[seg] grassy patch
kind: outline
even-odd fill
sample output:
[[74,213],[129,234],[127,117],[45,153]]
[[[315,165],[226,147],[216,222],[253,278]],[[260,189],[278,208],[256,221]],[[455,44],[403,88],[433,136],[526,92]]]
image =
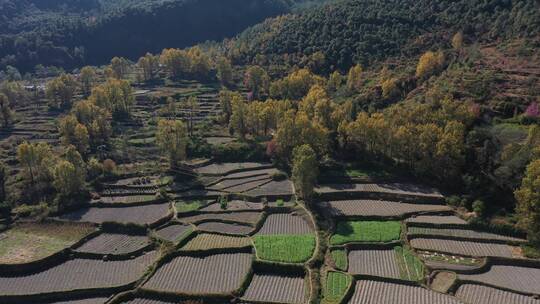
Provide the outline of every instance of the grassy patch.
[[42,259],[66,248],[72,245],[93,231],[93,227],[89,225],[65,223],[45,223],[43,224],[24,224],[18,225],[0,234],[0,263],[5,264],[12,264],[25,263]]
[[188,251],[193,251],[215,249],[234,248],[238,248],[249,247],[251,243],[248,237],[237,237],[203,233],[198,235],[187,243],[182,249]]
[[204,202],[199,200],[194,200],[196,201],[187,201],[189,202],[181,201],[175,202],[175,207],[177,211],[177,212],[181,213],[193,211],[197,210],[202,207],[205,203]]
[[315,236],[310,234],[305,235],[262,235],[254,237],[254,242],[258,257],[263,260],[292,263],[301,263],[309,260],[312,256],[316,245]]
[[536,259],[540,259],[540,249],[535,247],[531,245],[522,245],[521,248],[525,257]]
[[342,249],[336,249],[331,251],[331,255],[332,259],[334,262],[337,269],[344,271],[346,271],[348,267],[348,259],[346,251]]
[[405,248],[399,246],[394,248],[396,255],[397,260],[400,270],[400,275],[402,279],[406,280],[415,281],[421,281],[424,277],[424,266],[420,259],[416,257],[413,253]]
[[340,303],[347,291],[350,285],[352,280],[351,276],[343,273],[331,271],[327,273],[326,282],[324,289],[324,296],[323,303]]
[[425,251],[421,251],[418,253],[422,258],[423,260],[446,263],[451,264],[463,265],[474,266],[480,265],[482,263],[482,259],[473,258],[467,257],[461,257],[457,255],[449,255],[441,253]]
[[386,242],[400,239],[401,225],[399,221],[347,221],[345,222],[339,222],[335,234],[332,236],[330,241],[332,245],[336,245],[345,244],[351,242]]

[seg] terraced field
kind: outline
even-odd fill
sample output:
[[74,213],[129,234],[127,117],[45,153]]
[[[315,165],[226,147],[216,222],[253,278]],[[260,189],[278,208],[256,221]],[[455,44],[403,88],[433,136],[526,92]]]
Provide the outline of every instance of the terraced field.
[[465,229],[455,229],[433,228],[414,227],[410,227],[407,231],[409,235],[420,235],[449,236],[463,238],[481,239],[488,240],[497,240],[511,242],[526,242],[526,240],[524,239],[492,233]]
[[127,285],[139,279],[150,265],[157,259],[157,252],[151,252],[131,260],[117,261],[107,261],[88,259],[77,259],[69,260],[61,264],[37,273],[29,274],[25,276],[10,277],[0,276],[0,295],[26,295],[67,291],[104,288]]
[[494,264],[487,271],[476,274],[460,274],[459,279],[463,280],[479,282],[508,289],[526,293],[540,294],[540,268],[535,268],[516,266]]
[[126,301],[125,301],[121,303],[128,304],[173,304],[178,302],[170,302],[161,300],[157,300],[144,298],[136,298]]
[[447,205],[425,204],[416,204],[391,201],[377,200],[341,200],[339,201],[330,201],[324,203],[332,216],[378,216],[382,217],[401,216],[408,214],[423,212],[446,211],[452,210]]
[[361,193],[384,194],[400,195],[404,196],[419,197],[423,197],[437,199],[442,199],[443,197],[437,190],[430,188],[417,185],[400,183],[374,183],[370,184],[328,184],[322,185],[316,189],[316,192],[320,194],[349,193]]
[[241,212],[219,213],[221,214],[213,213],[207,213],[184,217],[180,217],[180,221],[188,223],[196,223],[217,220],[221,220],[225,221],[242,223],[253,224],[257,223],[262,215],[261,212],[253,212],[250,211],[246,212]]
[[215,234],[204,233],[200,233],[194,238],[189,241],[182,249],[186,251],[198,251],[214,249],[235,248],[243,248],[251,246],[251,242],[249,238],[245,237],[239,237],[227,236]]
[[170,213],[170,203],[163,203],[161,204],[157,204],[140,206],[126,207],[106,207],[102,208],[94,207],[86,208],[70,213],[58,217],[63,220],[82,222],[101,223],[106,222],[133,223],[142,225],[155,223],[162,219],[167,217]]
[[54,302],[48,302],[42,304],[104,304],[109,299],[107,298],[101,297],[97,297],[95,298],[75,299],[70,300],[66,301]]
[[348,303],[355,304],[382,304],[380,303],[390,304],[462,304],[462,302],[450,296],[442,294],[417,286],[404,285],[400,284],[376,281],[360,280],[356,282],[354,294]]
[[205,166],[200,168],[196,168],[195,171],[196,173],[204,175],[224,175],[229,174],[235,171],[245,171],[250,170],[267,168],[271,166],[270,164],[259,163],[253,162],[245,162],[241,163],[216,163]]
[[254,197],[269,197],[290,196],[294,194],[293,186],[292,182],[288,180],[282,181],[271,181],[259,187],[250,190],[244,193]]
[[156,231],[156,234],[160,237],[166,240],[174,243],[179,241],[182,237],[186,235],[192,230],[192,226],[190,225],[183,224],[177,223],[175,223],[162,228],[161,228]]
[[393,248],[388,248],[386,249],[371,249],[351,250],[348,255],[349,273],[356,274],[374,276],[400,279],[400,270],[396,258],[395,252]]
[[42,259],[73,245],[95,230],[95,228],[89,225],[74,223],[45,223],[39,224],[30,223],[26,224],[20,224],[0,234],[0,264],[15,264],[26,263]]
[[257,235],[263,235],[280,234],[284,235],[291,234],[306,234],[314,232],[310,225],[305,219],[300,216],[286,213],[279,213],[277,214],[272,214],[268,215],[262,227],[257,233]]
[[330,243],[334,245],[338,245],[353,242],[388,242],[400,239],[401,226],[400,222],[396,221],[348,221],[346,222],[338,222],[335,233],[330,239]]
[[448,225],[466,225],[467,223],[466,221],[454,215],[421,215],[419,216],[412,217],[406,220],[407,223],[415,224],[414,223]]
[[257,235],[253,239],[258,258],[264,260],[277,262],[294,263],[303,263],[310,259],[313,254],[316,244],[315,236],[312,234],[300,235],[297,234],[293,235]]
[[209,222],[203,222],[205,223],[198,224],[197,227],[199,230],[209,232],[217,232],[236,235],[246,235],[251,233],[254,229],[254,227],[248,225],[244,225],[235,223]]
[[332,271],[327,274],[325,281],[325,286],[323,294],[323,303],[340,303],[345,295],[352,282],[352,277],[346,274],[338,272]]
[[[237,200],[232,200],[227,202],[225,211],[245,211],[256,210],[261,211],[264,207],[263,203],[259,203]],[[214,203],[200,209],[201,212],[217,212],[224,211],[219,203]]]
[[415,238],[410,241],[411,246],[416,249],[432,251],[469,256],[484,257],[488,256],[499,257],[505,257],[512,258],[512,250],[508,245],[502,244],[473,241],[465,241],[429,238]]
[[490,287],[476,284],[463,284],[458,289],[455,296],[467,303],[474,304],[508,304],[512,303],[527,304],[540,304],[540,299],[536,299],[530,296],[510,292]]
[[203,257],[178,256],[158,269],[154,275],[142,286],[147,289],[168,292],[198,294],[231,293],[240,287],[241,282],[247,274],[251,265],[252,255],[245,253],[236,253],[232,254],[216,254]]
[[76,251],[99,254],[112,254],[119,255],[126,254],[140,250],[150,245],[150,239],[144,235],[134,235],[116,234],[104,233],[88,241],[76,249]]
[[248,301],[256,301],[260,303],[306,303],[306,285],[303,277],[291,277],[269,274],[255,274],[252,279],[249,286],[241,299]]

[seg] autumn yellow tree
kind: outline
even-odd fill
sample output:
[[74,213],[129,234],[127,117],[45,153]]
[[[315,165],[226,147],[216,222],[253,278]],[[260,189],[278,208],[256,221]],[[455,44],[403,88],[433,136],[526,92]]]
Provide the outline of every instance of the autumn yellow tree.
[[416,77],[420,79],[426,79],[439,71],[444,67],[445,61],[445,57],[443,52],[441,51],[436,52],[428,51],[420,57],[417,67],[416,72]]
[[233,69],[231,63],[229,59],[225,57],[220,57],[217,61],[217,76],[220,81],[222,85],[227,87],[231,85],[233,82]]
[[305,144],[295,148],[293,152],[292,180],[295,186],[295,189],[298,196],[304,200],[309,201],[313,197],[314,189],[318,176],[318,165],[317,156],[314,150],[309,145]]
[[140,72],[142,76],[142,80],[145,81],[149,81],[155,79],[159,70],[159,56],[155,56],[150,53],[147,53],[146,55],[138,59],[137,66],[140,70]]
[[86,66],[81,69],[80,74],[80,79],[79,79],[82,91],[85,96],[89,96],[91,92],[93,86],[96,80],[96,73],[95,68],[94,68],[90,66]]
[[110,67],[113,73],[112,76],[118,79],[122,79],[126,77],[129,70],[130,64],[128,60],[122,57],[115,57],[111,60]]
[[363,83],[362,74],[363,70],[361,66],[360,65],[356,65],[352,67],[351,67],[348,73],[347,78],[347,88],[351,91],[357,91],[361,88]]
[[56,108],[70,108],[73,102],[73,97],[77,88],[77,83],[71,75],[67,74],[63,74],[58,77],[48,82],[46,86],[46,96],[49,100],[49,105]]
[[247,89],[251,92],[252,98],[256,100],[261,98],[260,97],[264,94],[268,92],[269,84],[269,77],[266,71],[262,67],[258,66],[252,66],[247,69],[244,79],[244,84]]
[[452,46],[455,50],[458,50],[462,48],[463,46],[463,41],[464,39],[463,34],[460,30],[460,32],[457,32],[453,37],[451,42]]
[[191,63],[186,52],[182,50],[176,49],[164,49],[160,56],[160,60],[161,64],[163,64],[165,68],[169,73],[172,78],[178,78],[184,76],[188,71],[189,73]]
[[182,121],[176,120],[167,120],[163,119],[158,121],[158,124],[156,136],[156,143],[169,160],[170,165],[173,169],[180,161],[185,159],[187,155],[187,150],[188,136],[186,126]]
[[120,119],[125,118],[130,116],[132,106],[134,101],[133,90],[129,82],[125,80],[113,79],[108,79],[107,82],[96,87],[92,90],[92,94],[89,98],[89,100],[98,106],[108,110],[112,114],[114,118]]
[[2,128],[7,128],[12,124],[13,120],[13,112],[11,108],[9,99],[8,98],[5,94],[1,93],[0,94],[0,112],[1,124]]

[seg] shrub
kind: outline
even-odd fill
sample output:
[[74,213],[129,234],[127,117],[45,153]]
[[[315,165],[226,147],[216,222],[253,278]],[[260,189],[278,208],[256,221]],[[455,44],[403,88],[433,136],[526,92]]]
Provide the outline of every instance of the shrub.
[[105,174],[110,176],[115,174],[117,169],[116,163],[112,160],[111,159],[107,159],[103,161],[103,170]]
[[479,217],[483,217],[485,214],[486,207],[484,202],[480,200],[477,200],[473,202],[472,206],[473,210]]
[[282,181],[286,179],[287,179],[288,176],[283,172],[280,171],[275,173],[271,175],[272,179],[272,180],[277,181]]

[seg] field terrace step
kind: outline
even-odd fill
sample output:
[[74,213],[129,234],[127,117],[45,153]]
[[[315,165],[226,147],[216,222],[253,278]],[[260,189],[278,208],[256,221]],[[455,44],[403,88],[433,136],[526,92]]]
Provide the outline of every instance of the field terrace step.
[[149,266],[156,261],[158,257],[158,253],[154,251],[133,259],[117,261],[104,261],[100,259],[73,259],[39,272],[24,275],[9,277],[0,275],[0,303],[4,297],[39,295],[101,289],[111,289],[117,287],[127,286],[134,283],[141,278]]
[[355,285],[354,293],[348,303],[353,304],[439,304],[464,304],[454,297],[429,290],[419,286],[369,280],[358,280]]
[[458,277],[461,281],[470,282],[477,282],[495,287],[528,294],[540,295],[540,267],[537,265],[536,267],[516,266],[508,264],[499,264],[493,263],[481,272],[477,272],[468,274],[459,274]]
[[399,183],[371,183],[369,184],[323,184],[315,189],[322,199],[343,199],[351,197],[358,198],[368,198],[383,199],[403,201],[428,202],[439,202],[443,200],[443,195],[435,189],[411,184]]
[[249,178],[266,177],[270,178],[274,174],[280,172],[277,168],[272,168],[258,169],[256,168],[252,170],[244,171],[235,173],[231,173],[223,176],[203,176],[202,178],[206,185],[209,186],[217,184],[223,182],[231,183],[235,181],[242,180]]
[[461,284],[455,293],[456,297],[467,303],[474,304],[510,304],[514,303],[518,304],[540,304],[540,299],[525,295],[511,292],[477,284]]
[[135,298],[128,300],[120,302],[120,303],[125,304],[171,304],[186,303],[184,302],[180,302],[174,301],[176,302],[161,300],[148,298],[144,298],[140,297],[139,298]]
[[199,233],[193,238],[188,241],[181,249],[183,251],[218,251],[222,249],[249,248],[252,244],[250,238],[246,237],[236,236],[229,236],[218,234],[208,233]]
[[262,213],[257,211],[243,211],[239,212],[215,213],[203,213],[194,215],[184,216],[179,215],[178,219],[182,222],[187,223],[192,223],[197,224],[205,222],[220,221],[232,223],[241,223],[254,225],[259,222],[262,216]]
[[451,239],[418,237],[410,239],[410,245],[414,248],[418,250],[432,251],[473,257],[500,257],[513,258],[513,250],[509,245],[489,242],[471,241],[455,240]]
[[159,237],[170,242],[174,243],[178,243],[180,240],[191,232],[194,226],[188,224],[176,223],[174,222],[161,227],[154,232]]
[[104,304],[110,299],[107,297],[92,297],[84,298],[80,297],[74,298],[68,300],[63,297],[61,297],[65,299],[59,301],[55,301],[39,302],[42,304]]
[[220,212],[241,211],[261,211],[265,208],[263,203],[244,201],[242,200],[232,200],[228,201],[225,209],[222,209],[221,204],[216,202],[208,205],[198,210],[201,212],[217,212],[222,213]]
[[101,255],[121,255],[132,254],[148,248],[151,246],[151,240],[145,235],[129,235],[117,233],[103,233],[89,240],[74,250],[77,252]]
[[328,201],[320,203],[321,207],[328,211],[326,214],[335,217],[401,217],[424,212],[445,212],[453,210],[446,205],[430,204],[422,204],[401,202],[380,200],[360,199],[358,200],[348,200]]
[[263,224],[256,234],[259,235],[269,235],[306,234],[314,233],[313,224],[309,222],[303,217],[298,215],[287,213],[278,213],[274,214],[269,214],[266,218]]
[[149,205],[120,207],[88,207],[69,213],[59,216],[58,219],[68,221],[87,222],[100,224],[106,222],[113,222],[125,224],[131,223],[141,225],[155,225],[162,221],[172,217],[172,210],[169,203],[162,203]]
[[285,180],[281,181],[271,181],[265,184],[245,192],[243,193],[252,197],[258,198],[262,197],[271,200],[279,199],[290,200],[294,194],[293,183],[289,180]]
[[258,303],[292,303],[297,304],[306,303],[307,300],[306,295],[307,286],[304,277],[300,276],[288,276],[276,274],[270,274],[256,273],[253,277],[249,285],[242,298],[242,300],[249,302],[250,301]]
[[215,222],[204,222],[197,225],[197,229],[204,232],[214,232],[226,234],[231,235],[250,235],[255,229],[253,226],[236,223],[226,223],[214,221]]
[[525,239],[516,237],[497,234],[488,232],[472,230],[473,229],[463,229],[441,228],[410,227],[406,230],[408,235],[423,236],[446,236],[467,239],[479,240],[507,242],[512,243],[525,243],[528,241]]
[[400,278],[400,272],[396,257],[396,253],[392,247],[386,248],[376,248],[370,249],[366,248],[350,250],[348,254],[348,266],[349,264],[348,272],[357,275],[382,277],[398,279]]
[[271,176],[262,176],[258,177],[252,177],[243,179],[235,180],[226,180],[211,186],[206,188],[210,190],[221,191],[231,193],[243,193],[256,188],[264,185],[272,181]]
[[203,295],[216,294],[231,294],[240,288],[251,267],[253,256],[248,253],[227,253],[223,254],[213,254],[201,257],[189,256],[178,256],[167,262],[156,270],[156,271],[142,287],[144,289],[161,292]]
[[464,226],[468,224],[466,221],[454,215],[420,215],[416,216],[406,219],[405,222],[409,225],[413,226],[420,225],[449,225]]
[[194,169],[196,173],[204,175],[224,175],[238,172],[254,170],[255,169],[261,169],[270,168],[273,166],[268,163],[244,162],[242,163],[216,163],[212,164],[202,167]]

